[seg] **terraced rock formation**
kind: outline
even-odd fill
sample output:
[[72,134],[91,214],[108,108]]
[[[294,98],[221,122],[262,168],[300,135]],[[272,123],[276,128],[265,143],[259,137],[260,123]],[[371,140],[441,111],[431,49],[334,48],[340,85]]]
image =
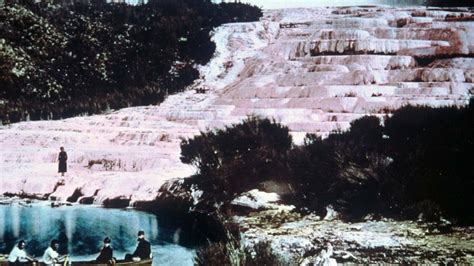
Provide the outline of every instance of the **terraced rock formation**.
[[[56,121],[23,122],[0,128],[0,192],[75,201],[125,205],[141,200],[152,200],[160,195],[159,188],[174,177],[186,177],[194,171],[179,161],[179,145],[181,137],[191,137],[200,131],[224,126],[239,121],[248,115],[271,117],[289,127],[296,142],[300,142],[306,133],[327,134],[334,130],[345,130],[352,120],[368,114],[383,117],[405,104],[438,106],[467,104],[474,88],[474,11],[467,9],[390,8],[368,7],[267,10],[261,22],[229,24],[220,27],[213,36],[217,46],[215,58],[207,65],[201,68],[201,79],[183,93],[171,96],[159,106],[128,108],[107,114]],[[69,155],[69,171],[64,179],[57,174],[56,157],[60,146],[64,146]]]
[[399,9],[395,8],[366,7],[358,8],[287,10],[266,13],[264,23],[279,23],[279,28],[267,47],[263,48],[257,57],[248,59],[238,81],[227,87],[217,103],[235,106],[231,114],[259,114],[273,117],[285,124],[295,133],[315,132],[321,134],[326,134],[334,130],[347,128],[351,120],[367,114],[384,116],[392,110],[407,104],[420,105],[462,105],[468,101],[473,88],[474,25],[472,12],[462,9],[456,12],[418,8]]

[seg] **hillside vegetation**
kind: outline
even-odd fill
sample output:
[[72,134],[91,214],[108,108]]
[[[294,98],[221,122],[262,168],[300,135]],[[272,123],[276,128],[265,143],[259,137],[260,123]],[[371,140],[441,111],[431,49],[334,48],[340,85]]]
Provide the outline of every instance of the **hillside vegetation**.
[[0,119],[4,123],[24,120],[57,119],[83,114],[91,114],[127,106],[156,104],[163,100],[166,95],[181,91],[200,75],[194,65],[208,63],[216,48],[209,35],[213,28],[227,22],[258,20],[262,13],[257,7],[232,3],[214,4],[206,0],[183,0],[179,1],[152,1],[146,5],[136,6],[99,3],[88,5],[79,4],[64,6],[45,4],[35,4],[30,1],[19,1],[15,4],[9,3],[0,8],[0,89]]
[[199,172],[190,180],[204,191],[202,201],[212,206],[223,206],[242,192],[258,187],[261,182],[272,180],[290,184],[294,191],[287,196],[287,202],[297,205],[301,209],[325,215],[325,208],[330,204],[348,220],[360,220],[367,214],[402,219],[435,221],[444,217],[458,224],[474,224],[474,218],[470,204],[473,200],[472,162],[474,146],[474,133],[472,125],[474,120],[474,103],[462,108],[452,107],[435,108],[407,106],[395,112],[382,123],[380,118],[369,116],[353,121],[348,132],[335,132],[325,139],[312,135],[307,135],[303,146],[291,145],[291,137],[287,128],[273,121],[251,117],[240,124],[221,130],[206,133],[182,142],[181,161],[194,165]]

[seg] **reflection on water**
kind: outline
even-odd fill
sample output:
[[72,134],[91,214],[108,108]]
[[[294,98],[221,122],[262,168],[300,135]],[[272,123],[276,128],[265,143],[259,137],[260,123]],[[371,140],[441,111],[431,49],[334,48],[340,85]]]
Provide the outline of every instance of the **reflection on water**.
[[180,229],[176,228],[159,228],[159,217],[148,213],[132,210],[105,209],[98,207],[74,205],[52,208],[44,202],[31,205],[15,203],[8,205],[0,205],[0,253],[8,253],[20,238],[27,241],[27,251],[40,258],[52,239],[57,239],[61,242],[60,253],[70,253],[74,259],[88,259],[95,258],[99,251],[105,236],[111,237],[115,257],[122,258],[125,253],[133,252],[136,245],[137,231],[145,230],[147,239],[151,242],[153,254],[159,265],[176,265],[176,261],[181,265],[192,265],[193,250],[178,245]]

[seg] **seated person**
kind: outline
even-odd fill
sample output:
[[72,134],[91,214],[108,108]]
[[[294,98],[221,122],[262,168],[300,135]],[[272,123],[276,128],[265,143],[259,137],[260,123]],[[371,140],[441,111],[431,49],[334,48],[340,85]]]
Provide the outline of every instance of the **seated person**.
[[143,231],[139,231],[138,234],[138,240],[137,238],[138,243],[137,247],[134,253],[132,254],[126,254],[125,259],[127,261],[137,261],[149,259],[151,258],[151,251],[150,244],[149,242],[145,240],[145,234]]
[[24,240],[20,240],[17,245],[13,248],[8,257],[9,266],[10,265],[25,265],[29,262],[31,261],[35,261],[35,259],[31,256],[27,254],[25,249],[26,243]]
[[103,242],[104,242],[104,246],[101,251],[99,255],[96,259],[96,262],[101,263],[113,263],[113,250],[110,246],[111,240],[109,237],[106,237]]
[[45,250],[43,257],[43,260],[44,264],[53,266],[55,264],[64,262],[67,258],[67,255],[62,255],[60,256],[57,251],[59,247],[59,241],[57,240],[52,240],[49,247]]

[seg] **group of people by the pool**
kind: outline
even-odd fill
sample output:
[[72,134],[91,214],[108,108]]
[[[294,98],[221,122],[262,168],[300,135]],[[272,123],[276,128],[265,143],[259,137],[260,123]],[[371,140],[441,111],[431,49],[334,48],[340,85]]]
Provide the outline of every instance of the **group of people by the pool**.
[[[151,259],[152,257],[150,243],[146,240],[144,231],[138,231],[138,243],[136,249],[133,254],[126,254],[124,260],[137,262],[143,260]],[[25,249],[26,243],[24,240],[20,240],[17,245],[13,248],[8,257],[9,265],[23,265],[37,260],[32,256],[27,253]],[[59,244],[59,240],[52,240],[49,247],[45,251],[42,258],[44,264],[51,265],[61,264],[68,260],[68,255],[60,255],[58,252]],[[103,247],[99,255],[94,262],[98,263],[109,264],[114,264],[115,260],[113,256],[113,250],[111,247],[111,240],[109,237],[105,237]]]

